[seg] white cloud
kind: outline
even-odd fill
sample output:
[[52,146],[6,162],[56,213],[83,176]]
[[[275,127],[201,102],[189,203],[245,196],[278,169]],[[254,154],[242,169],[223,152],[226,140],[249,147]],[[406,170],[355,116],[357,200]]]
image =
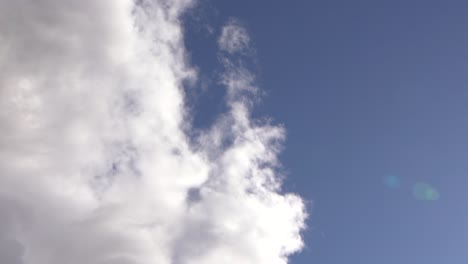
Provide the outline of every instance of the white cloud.
[[[12,264],[56,264],[60,263],[119,264],[137,264],[286,263],[287,255],[300,249],[302,245],[300,234],[306,216],[302,202],[296,195],[279,193],[280,181],[276,175],[277,155],[284,133],[283,128],[253,121],[249,115],[251,102],[244,93],[254,91],[253,76],[247,70],[236,66],[227,67],[223,81],[229,90],[228,103],[230,110],[197,139],[191,141],[185,133],[190,114],[185,109],[182,80],[195,77],[194,71],[186,64],[180,14],[193,3],[187,0],[158,1],[140,0],[136,6],[131,0],[73,1],[23,0],[19,1],[0,1],[0,161],[0,262]],[[232,37],[237,44],[239,36],[224,32],[233,24],[227,24],[220,39],[220,48],[232,53],[248,47],[244,39],[232,49],[222,43]]]
[[249,47],[250,43],[250,37],[246,29],[242,26],[240,22],[234,19],[230,19],[228,23],[223,27],[220,38],[219,37],[218,42],[220,49],[225,51],[229,53],[236,53],[241,51],[245,51]]

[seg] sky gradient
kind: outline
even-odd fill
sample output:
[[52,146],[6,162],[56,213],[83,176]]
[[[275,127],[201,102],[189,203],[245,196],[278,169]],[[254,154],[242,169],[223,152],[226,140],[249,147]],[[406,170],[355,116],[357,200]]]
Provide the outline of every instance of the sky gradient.
[[[310,216],[305,234],[306,250],[292,258],[291,263],[339,264],[344,263],[423,263],[430,264],[447,263],[462,264],[468,262],[466,247],[468,240],[467,176],[468,92],[468,41],[466,12],[468,5],[462,2],[418,1],[254,1],[206,1],[189,17],[186,45],[195,64],[200,66],[202,75],[209,79],[216,75],[216,57],[211,52],[212,35],[199,24],[213,25],[234,16],[244,23],[252,36],[256,57],[255,66],[260,84],[266,93],[256,113],[261,116],[267,114],[287,129],[287,141],[281,158],[287,177],[286,189],[300,194],[309,202]],[[220,108],[215,102],[223,94],[214,88],[200,98],[199,125],[204,126]]]
[[408,1],[150,0],[24,0],[20,1],[0,0],[0,263],[13,264],[365,264],[468,264],[467,152],[468,68],[467,4],[462,2]]

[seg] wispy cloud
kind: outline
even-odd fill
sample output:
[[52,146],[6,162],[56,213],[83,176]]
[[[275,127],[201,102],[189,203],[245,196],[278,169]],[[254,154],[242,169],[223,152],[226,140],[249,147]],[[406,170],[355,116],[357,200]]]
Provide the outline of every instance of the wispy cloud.
[[220,49],[229,53],[238,53],[244,51],[248,49],[250,45],[250,37],[247,30],[241,24],[238,20],[234,19],[230,19],[228,23],[224,26],[222,30],[221,35],[218,40],[218,44]]
[[[228,110],[205,132],[195,139],[190,139],[185,132],[190,115],[185,106],[182,82],[197,76],[186,62],[180,15],[194,3],[187,0],[157,1],[106,0],[62,1],[39,0],[35,1],[1,1],[0,9],[0,139],[0,263],[49,264],[61,263],[138,264],[286,263],[288,255],[303,247],[300,235],[306,215],[301,198],[292,194],[281,194],[277,155],[284,136],[284,128],[252,120],[250,113],[256,88],[253,73],[224,57],[225,73],[222,81],[228,90]],[[220,50],[232,54],[249,48],[249,37],[246,29],[231,21],[223,29],[219,41]]]

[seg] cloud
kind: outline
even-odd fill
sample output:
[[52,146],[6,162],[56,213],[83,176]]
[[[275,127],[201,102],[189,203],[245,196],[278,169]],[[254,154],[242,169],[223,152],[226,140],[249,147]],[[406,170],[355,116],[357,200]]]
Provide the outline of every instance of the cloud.
[[250,44],[250,37],[247,31],[241,24],[238,20],[234,19],[230,19],[228,23],[223,27],[220,38],[218,40],[218,44],[221,50],[225,51],[232,54],[244,51],[249,48]]
[[[194,2],[186,0],[159,1],[139,0],[86,0],[80,1],[24,0],[0,2],[0,144],[0,263],[29,264],[81,263],[98,264],[136,264],[287,263],[287,256],[303,247],[300,232],[303,228],[306,215],[300,196],[281,193],[281,181],[276,172],[279,165],[277,157],[284,135],[284,128],[253,120],[250,115],[255,87],[253,74],[226,58],[223,82],[229,91],[227,101],[229,108],[210,128],[195,139],[188,136],[190,113],[186,110],[182,85],[185,80],[196,78],[194,71],[187,63],[180,17]],[[233,25],[231,21],[223,30],[219,42],[221,50],[230,53],[248,48],[248,31],[236,25],[234,31],[243,31],[242,36],[231,32]]]

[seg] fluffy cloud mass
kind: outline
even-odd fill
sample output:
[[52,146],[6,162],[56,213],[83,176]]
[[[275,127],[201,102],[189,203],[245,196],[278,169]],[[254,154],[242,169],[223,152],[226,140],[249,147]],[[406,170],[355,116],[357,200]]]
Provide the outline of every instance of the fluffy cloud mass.
[[[256,89],[252,73],[226,58],[222,60],[226,71],[221,79],[228,91],[226,101],[229,110],[218,118],[210,128],[194,137],[184,97],[183,83],[197,76],[187,63],[180,17],[193,3],[188,0],[61,0],[0,0],[0,263],[17,264],[217,264],[287,264],[287,256],[302,248],[301,234],[306,216],[302,200],[297,195],[281,193],[281,181],[276,173],[278,167],[277,154],[284,136],[283,128],[253,120],[250,113]],[[228,23],[219,40],[221,52],[232,54],[248,47],[247,30],[236,24]]]

